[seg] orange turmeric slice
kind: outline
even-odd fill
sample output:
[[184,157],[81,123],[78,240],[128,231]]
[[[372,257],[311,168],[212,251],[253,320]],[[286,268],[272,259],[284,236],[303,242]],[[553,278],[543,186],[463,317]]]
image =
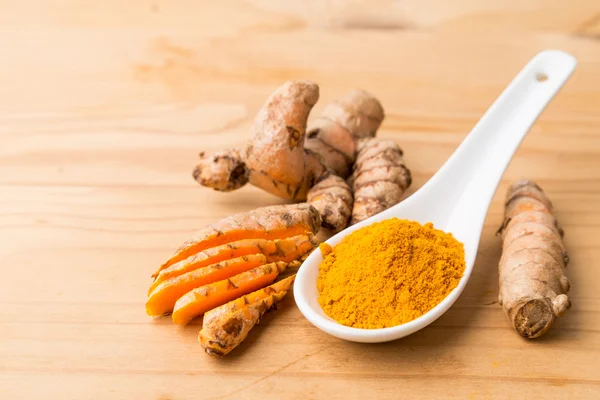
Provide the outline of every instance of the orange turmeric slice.
[[288,265],[286,262],[277,262],[261,266],[228,279],[223,280],[191,290],[183,296],[176,302],[172,315],[173,322],[180,325],[185,325],[194,318],[200,316],[206,312],[248,293],[255,291],[268,285],[275,280],[279,273],[283,271]]
[[160,267],[153,277],[157,277],[161,271],[176,263],[184,260],[193,255],[209,248],[224,245],[231,242],[249,239],[263,239],[270,240],[283,239],[299,235],[316,234],[320,227],[321,222],[319,214],[313,207],[306,203],[281,205],[259,208],[252,211],[233,215],[222,220],[213,225],[199,231],[190,239],[180,246],[172,257]]
[[203,326],[208,326],[215,321],[227,315],[243,308],[250,304],[256,303],[274,294],[289,291],[291,286],[295,279],[295,274],[291,276],[274,283],[262,289],[240,297],[223,305],[211,310],[204,315]]
[[299,235],[289,238],[271,241],[264,239],[248,239],[230,243],[205,250],[173,265],[161,271],[154,282],[149,289],[149,293],[155,290],[158,285],[164,281],[208,265],[236,257],[252,254],[265,254],[268,263],[279,261],[288,262],[296,260],[303,256],[315,248],[317,242],[314,236]]
[[183,295],[193,289],[215,282],[232,277],[239,274],[250,270],[267,263],[267,259],[265,255],[261,254],[252,254],[243,256],[213,264],[205,267],[197,269],[161,282],[150,294],[146,304],[146,310],[149,316],[158,316],[172,311],[177,300]]

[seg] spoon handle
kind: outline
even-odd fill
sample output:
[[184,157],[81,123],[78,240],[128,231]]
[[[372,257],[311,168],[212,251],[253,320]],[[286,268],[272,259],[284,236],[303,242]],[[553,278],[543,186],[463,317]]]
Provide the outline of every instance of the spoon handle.
[[505,170],[520,144],[534,122],[573,72],[576,64],[575,57],[560,51],[548,50],[540,53],[532,59],[514,79],[479,121],[454,153],[442,167],[425,185],[421,190],[430,199],[443,199],[444,210],[438,210],[449,218],[444,224],[457,234],[472,233],[477,229],[481,230],[490,203]]

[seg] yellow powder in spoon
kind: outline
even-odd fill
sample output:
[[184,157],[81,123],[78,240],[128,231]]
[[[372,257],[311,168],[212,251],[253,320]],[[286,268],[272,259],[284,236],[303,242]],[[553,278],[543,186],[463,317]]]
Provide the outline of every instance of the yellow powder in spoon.
[[326,314],[343,325],[370,329],[396,326],[410,321],[422,315],[440,303],[458,284],[465,271],[464,246],[450,234],[434,228],[431,223],[422,225],[417,222],[394,218],[366,226],[345,237],[339,244],[332,248],[326,244],[320,245],[325,257],[319,267],[318,288],[320,305]]

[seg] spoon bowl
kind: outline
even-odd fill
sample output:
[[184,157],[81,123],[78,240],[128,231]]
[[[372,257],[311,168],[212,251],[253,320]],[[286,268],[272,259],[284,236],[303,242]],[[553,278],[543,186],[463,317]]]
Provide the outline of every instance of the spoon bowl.
[[319,249],[315,250],[300,267],[294,285],[296,303],[304,316],[319,329],[336,337],[350,341],[370,343],[383,342],[399,339],[427,326],[447,311],[458,298],[467,284],[474,266],[484,221],[489,205],[506,168],[531,126],[572,73],[577,63],[574,57],[561,51],[547,50],[534,57],[514,79],[484,115],[454,153],[436,174],[419,190],[399,204],[342,231],[327,241],[328,245],[335,246],[346,236],[354,231],[370,224],[395,217],[425,223],[432,222],[436,228],[453,234],[455,238],[464,244],[466,267],[464,274],[456,288],[440,303],[423,315],[405,324],[381,329],[363,329],[344,326],[327,316],[318,303],[317,277],[323,257]]

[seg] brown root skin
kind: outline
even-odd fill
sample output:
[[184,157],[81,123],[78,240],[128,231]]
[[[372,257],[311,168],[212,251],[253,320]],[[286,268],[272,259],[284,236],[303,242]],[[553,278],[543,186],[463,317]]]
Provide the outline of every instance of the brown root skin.
[[[352,133],[342,126],[322,115],[312,123],[306,139],[306,147],[315,148],[324,145],[342,154],[350,165],[354,162],[356,154],[356,141]],[[349,175],[351,171],[349,167],[344,167],[344,171],[347,170],[345,175],[340,171],[336,170],[335,165],[328,165],[338,175],[345,178]],[[321,152],[315,149],[316,154]],[[321,145],[317,143],[322,142]]]
[[570,288],[570,283],[564,273],[568,258],[562,242],[563,232],[552,214],[552,203],[539,186],[531,181],[517,181],[509,190],[506,203],[505,220],[499,231],[503,238],[503,251],[499,266],[500,289],[499,300],[507,317],[517,332],[522,336],[528,338],[536,338],[547,332],[556,318],[562,316],[572,306],[566,294]]
[[220,191],[228,192],[238,189],[248,183],[248,178],[249,172],[245,164],[241,159],[238,150],[232,150],[219,152],[209,155],[203,152],[199,154],[200,160],[193,172],[193,176],[196,181],[202,185]]
[[[194,177],[200,184],[221,191],[235,190],[247,182],[277,196],[295,201],[309,200],[321,213],[323,226],[335,232],[342,230],[348,225],[353,205],[355,210],[353,221],[357,222],[381,211],[399,202],[403,193],[410,184],[410,174],[403,163],[400,149],[390,141],[375,141],[368,145],[362,145],[363,159],[368,158],[362,167],[353,170],[353,164],[362,157],[358,142],[373,139],[384,118],[384,110],[379,101],[371,94],[362,90],[354,90],[339,100],[326,105],[322,114],[307,132],[307,119],[312,108],[319,98],[319,87],[311,81],[299,80],[286,82],[274,91],[257,114],[252,127],[252,137],[243,149],[209,155],[201,154],[201,160],[194,172]],[[343,181],[355,171],[354,187]],[[360,200],[353,204],[353,189]],[[324,188],[331,188],[330,193],[326,193]]]
[[190,257],[198,258],[204,250],[209,251],[213,248],[230,244],[237,241],[248,239],[277,240],[310,234],[311,236],[319,231],[321,224],[320,216],[317,210],[309,204],[301,203],[297,204],[281,205],[264,207],[253,210],[232,215],[202,229],[197,232],[179,247],[175,252],[159,269],[152,277],[157,277],[161,271],[176,263],[182,262]]
[[306,186],[305,182],[316,173],[310,169],[313,165],[305,163],[306,154],[304,150],[304,143],[308,116],[312,108],[319,98],[319,88],[315,83],[308,81],[290,81],[281,86],[272,94],[258,113],[252,126],[252,135],[249,143],[241,153],[244,161],[249,171],[249,180],[252,184],[281,197],[296,200],[304,200],[308,188],[302,193],[298,192]]
[[281,301],[288,292],[279,292],[257,302],[247,305],[244,309],[236,311],[222,318],[218,321],[214,321],[210,326],[203,327],[198,336],[198,340],[208,355],[222,357],[228,354],[240,344],[247,337],[250,330],[261,321],[262,318],[267,312],[276,308],[277,303]]
[[[219,319],[227,316],[227,315],[242,309],[249,304],[251,304],[268,297],[276,293],[289,291],[295,279],[296,274],[292,274],[292,275],[262,289],[241,297],[215,309],[211,310],[204,315],[203,322],[203,326],[209,326],[217,324]],[[293,266],[289,264],[288,269]]]
[[307,202],[313,206],[318,211],[321,216],[322,222],[322,226],[334,232],[338,232],[344,229],[348,224],[352,212],[353,200],[352,190],[345,180],[338,176],[334,175],[329,175],[312,187],[308,194]]
[[410,172],[404,163],[401,150],[395,142],[373,138],[361,139],[358,144],[358,152],[354,167],[354,171],[350,180],[354,190],[354,205],[351,224],[354,224],[370,217],[400,202],[405,191],[410,185],[412,181]]
[[327,104],[322,114],[312,125],[309,130],[306,141],[306,146],[319,156],[329,171],[345,179],[352,173],[351,168],[356,159],[357,151],[357,143],[360,138],[374,137],[376,132],[384,118],[384,111],[379,101],[371,94],[362,90],[355,90],[350,92],[340,100]]
[[362,90],[354,90],[349,93],[340,100],[328,104],[323,111],[322,117],[330,120],[341,126],[351,133],[357,139],[370,137],[374,137],[385,116],[383,108],[380,103],[374,96],[367,92]]
[[[327,141],[321,133],[323,131],[317,130],[310,131],[310,133],[306,140],[305,145],[306,149],[316,156],[321,161],[323,165],[326,165],[330,172],[343,178],[347,177],[351,171],[351,166],[353,162],[353,155],[351,159],[345,152],[338,149]],[[348,141],[353,144],[355,142],[351,137]],[[332,129],[337,131],[337,127]],[[343,139],[339,142],[344,143]]]
[[[524,197],[535,200],[541,203],[545,206],[546,210],[551,211],[553,207],[551,201],[545,194],[541,188],[534,182],[526,180],[519,180],[512,185],[506,200],[506,206],[508,207],[512,201],[520,197]],[[513,216],[510,212],[507,216],[511,217]]]
[[207,354],[215,356],[224,356],[237,347],[245,339],[252,328],[259,323],[264,314],[270,310],[276,308],[276,304],[281,301],[290,289],[295,277],[295,274],[283,280],[214,309],[205,314],[202,328],[197,338]]

